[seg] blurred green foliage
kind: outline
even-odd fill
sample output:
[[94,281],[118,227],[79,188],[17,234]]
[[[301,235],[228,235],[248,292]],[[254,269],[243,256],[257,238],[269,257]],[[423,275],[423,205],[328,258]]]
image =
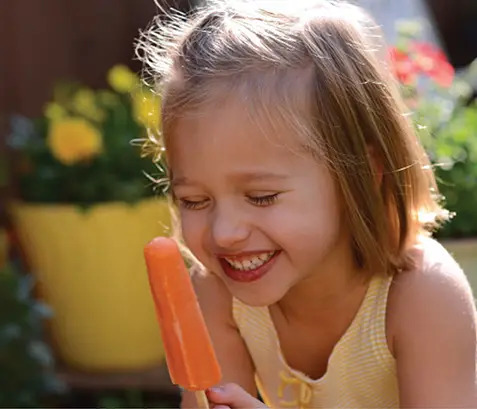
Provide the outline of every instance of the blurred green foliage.
[[442,51],[432,45],[418,41],[420,31],[418,23],[408,21],[398,25],[399,39],[395,47],[391,48],[391,59],[394,63],[393,67],[401,86],[402,94],[409,107],[417,131],[428,153],[434,168],[439,189],[447,209],[455,216],[436,233],[439,238],[452,237],[456,238],[477,236],[477,103],[473,87],[477,82],[477,61],[455,76],[453,70]]
[[447,223],[439,234],[442,237],[464,237],[477,236],[477,103],[474,102],[467,106],[456,107],[449,121],[434,131],[432,142],[428,144],[430,153],[433,161],[436,165],[435,171],[441,193],[445,199],[446,207],[455,214],[451,222]]
[[63,392],[66,387],[54,376],[53,369],[54,362],[50,349],[44,341],[42,327],[44,319],[50,316],[50,310],[43,304],[35,300],[31,295],[33,283],[31,277],[20,273],[12,264],[0,268],[0,298],[1,302],[0,319],[0,407],[37,407],[41,405],[45,397]]

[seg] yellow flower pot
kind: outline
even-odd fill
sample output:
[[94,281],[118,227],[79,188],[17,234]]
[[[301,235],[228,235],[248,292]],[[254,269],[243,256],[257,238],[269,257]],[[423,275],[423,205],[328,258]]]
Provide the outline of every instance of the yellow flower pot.
[[128,370],[141,369],[161,362],[164,355],[152,299],[150,295],[143,256],[143,246],[156,235],[168,235],[170,218],[166,202],[152,198],[133,205],[123,203],[103,204],[84,210],[72,205],[48,205],[14,204],[12,211],[20,241],[33,271],[38,279],[42,296],[54,313],[50,327],[59,355],[66,364],[79,369],[95,371]]

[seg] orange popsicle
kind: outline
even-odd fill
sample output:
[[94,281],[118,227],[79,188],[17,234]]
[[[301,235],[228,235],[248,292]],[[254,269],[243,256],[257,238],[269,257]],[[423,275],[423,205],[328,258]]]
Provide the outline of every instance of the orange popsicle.
[[200,308],[195,295],[188,271],[185,265],[176,242],[172,238],[158,237],[147,244],[144,250],[150,286],[156,308],[166,355],[167,365],[172,382],[192,391],[204,390],[220,382],[221,372]]

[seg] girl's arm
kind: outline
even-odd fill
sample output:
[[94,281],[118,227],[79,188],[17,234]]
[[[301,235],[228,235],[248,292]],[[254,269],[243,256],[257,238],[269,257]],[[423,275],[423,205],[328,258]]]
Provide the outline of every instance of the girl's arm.
[[[220,279],[211,273],[204,276],[197,273],[192,276],[194,286],[217,356],[223,375],[221,384],[234,383],[239,385],[252,396],[257,397],[257,392],[254,380],[254,371],[251,358],[234,322],[232,314],[232,297]],[[185,391],[182,396],[181,408],[196,408],[197,404],[193,393]]]
[[465,276],[454,262],[439,264],[429,271],[400,273],[393,284],[388,307],[392,316],[389,320],[392,336],[393,351],[396,356],[401,408],[477,408],[476,357],[477,346],[476,337],[476,311],[471,289]]

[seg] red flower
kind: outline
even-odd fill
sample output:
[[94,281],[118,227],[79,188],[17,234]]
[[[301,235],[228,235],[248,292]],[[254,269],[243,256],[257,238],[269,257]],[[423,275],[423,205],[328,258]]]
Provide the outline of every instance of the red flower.
[[410,59],[408,54],[402,51],[395,47],[390,47],[389,51],[389,55],[391,63],[391,66],[397,79],[403,84],[410,85],[414,83],[416,79],[417,68],[412,60]]
[[417,68],[431,78],[438,84],[443,87],[449,87],[453,81],[455,73],[453,66],[448,61],[445,54],[440,50],[428,43],[416,42],[412,44],[411,48],[414,53],[414,63]]

